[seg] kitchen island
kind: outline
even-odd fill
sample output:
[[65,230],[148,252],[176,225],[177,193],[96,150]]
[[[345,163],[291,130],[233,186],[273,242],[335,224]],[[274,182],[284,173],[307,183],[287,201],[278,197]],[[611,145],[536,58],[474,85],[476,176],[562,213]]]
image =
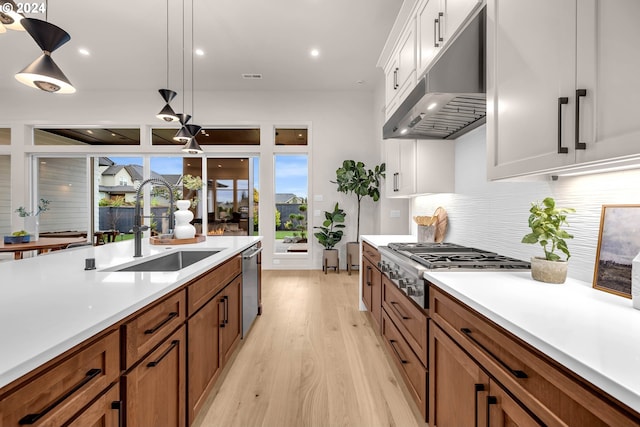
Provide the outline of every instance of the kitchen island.
[[[96,340],[119,343],[118,334],[124,339],[131,339],[134,323],[147,314],[154,327],[145,326],[140,333],[145,337],[151,337],[159,330],[171,324],[182,324],[200,308],[216,292],[224,293],[224,286],[233,279],[235,296],[224,295],[224,321],[227,322],[236,307],[228,302],[238,300],[241,261],[240,252],[260,242],[261,237],[235,236],[210,236],[202,243],[169,246],[149,244],[148,239],[143,240],[143,257],[134,259],[134,241],[124,241],[96,247],[84,247],[16,261],[0,264],[0,338],[3,344],[0,353],[0,396],[31,375],[33,371],[55,359],[62,362],[74,357],[75,348],[82,343],[82,352],[93,347]],[[128,266],[155,259],[172,252],[185,251],[219,251],[178,271],[113,271]],[[85,270],[85,261],[88,257],[95,259],[95,270]],[[166,321],[158,322],[157,317],[165,318],[163,303],[171,313]],[[132,362],[123,359],[122,364],[128,369]],[[185,298],[187,284],[191,291],[189,299]],[[201,302],[191,297],[203,295]],[[132,349],[127,342],[127,358]],[[149,351],[141,347],[141,356]],[[175,348],[178,338],[170,341]],[[183,326],[173,334],[183,333]],[[116,374],[121,371],[116,362]],[[183,346],[180,354],[185,355]],[[172,326],[168,333],[176,329]],[[101,360],[112,356],[102,356]]]

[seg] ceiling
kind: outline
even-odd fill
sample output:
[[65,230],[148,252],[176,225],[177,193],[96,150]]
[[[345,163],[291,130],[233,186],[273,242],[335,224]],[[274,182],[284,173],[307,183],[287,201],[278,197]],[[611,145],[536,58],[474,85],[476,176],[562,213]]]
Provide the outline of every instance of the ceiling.
[[[194,90],[237,91],[336,90],[373,91],[375,81],[383,76],[376,63],[402,2],[398,0],[185,0],[168,1],[148,0],[126,1],[122,0],[49,0],[48,21],[68,31],[72,40],[53,53],[52,57],[78,91],[129,90],[153,91],[167,86],[167,74],[170,88],[183,93],[189,92],[193,74]],[[0,90],[33,90],[15,81],[14,74],[29,64],[42,53],[26,32],[9,31],[0,35]],[[192,34],[194,47],[204,50],[204,56],[191,55]],[[241,74],[262,74],[262,79],[244,80]],[[26,14],[30,18],[46,19],[43,14]],[[311,48],[319,49],[319,57],[310,57]],[[77,51],[81,48],[87,49],[91,54],[85,57]],[[167,51],[170,59],[167,73]],[[183,34],[185,53],[183,61]]]

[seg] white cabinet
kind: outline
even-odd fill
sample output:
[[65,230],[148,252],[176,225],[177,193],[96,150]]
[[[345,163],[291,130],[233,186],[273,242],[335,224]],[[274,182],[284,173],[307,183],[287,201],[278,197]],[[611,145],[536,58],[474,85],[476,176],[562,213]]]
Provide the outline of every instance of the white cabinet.
[[[487,116],[488,178],[497,179],[546,172],[558,172],[622,156],[640,156],[637,142],[640,136],[640,122],[633,110],[633,101],[640,96],[640,82],[633,74],[640,66],[640,50],[633,41],[640,39],[640,27],[634,24],[640,17],[640,2],[630,0],[611,2],[592,0],[548,0],[533,2],[522,0],[489,0],[487,54],[488,73]],[[543,32],[539,25],[545,23]]]
[[385,117],[389,118],[416,83],[416,51],[415,28],[415,18],[408,22],[394,50],[385,67]]
[[417,75],[420,76],[424,73],[440,50],[450,41],[474,11],[481,5],[483,1],[473,0],[420,0],[416,11],[417,45]]
[[385,141],[386,168],[385,195],[390,198],[409,197],[421,194],[454,192],[454,142],[447,140],[404,140],[393,139]]

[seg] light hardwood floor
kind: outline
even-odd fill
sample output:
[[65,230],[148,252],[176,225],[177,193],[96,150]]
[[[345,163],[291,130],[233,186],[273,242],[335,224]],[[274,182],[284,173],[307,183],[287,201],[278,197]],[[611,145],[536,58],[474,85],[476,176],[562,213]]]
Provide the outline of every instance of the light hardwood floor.
[[223,375],[195,423],[194,427],[291,427],[378,426],[425,427],[416,408],[409,398],[393,363],[383,351],[383,343],[371,327],[366,313],[358,311],[358,276],[332,273],[325,275],[320,271],[263,271],[263,315],[258,317],[228,370]]

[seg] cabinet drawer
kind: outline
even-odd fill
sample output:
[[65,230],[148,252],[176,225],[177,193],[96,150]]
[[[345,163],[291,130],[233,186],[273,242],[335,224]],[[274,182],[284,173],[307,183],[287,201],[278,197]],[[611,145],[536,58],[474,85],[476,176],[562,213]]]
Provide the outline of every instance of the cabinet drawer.
[[436,288],[431,289],[431,318],[455,340],[517,399],[534,413],[546,425],[622,426],[637,425],[638,419],[632,421],[625,409],[586,381],[502,328],[445,293]]
[[235,277],[242,272],[242,261],[241,254],[227,261],[201,277],[189,285],[187,289],[188,315],[190,316],[194,313],[230,282]]
[[363,255],[367,257],[374,266],[377,266],[379,261],[380,261],[380,255],[377,249],[371,245],[365,242],[362,242],[362,247]]
[[85,409],[76,417],[69,424],[65,424],[64,427],[86,427],[90,426],[109,427],[118,427],[122,426],[123,408],[122,402],[120,399],[120,391],[119,384],[116,383],[98,399]]
[[400,290],[386,276],[382,276],[382,304],[385,310],[388,314],[425,367],[427,367],[427,316],[423,311],[414,305],[412,301]]
[[142,357],[149,352],[181,324],[185,321],[185,294],[183,290],[173,295],[154,305],[132,320],[126,323],[122,327],[123,339],[125,343],[124,365],[124,369],[128,369]]
[[413,352],[407,342],[403,339],[402,335],[391,320],[387,314],[383,311],[382,316],[382,333],[388,352],[396,363],[415,402],[418,406],[422,415],[426,420],[427,408],[427,371],[420,361]]
[[119,374],[119,334],[116,330],[83,348],[18,388],[0,400],[0,426],[11,427],[22,425],[45,426],[62,426],[118,378]]

